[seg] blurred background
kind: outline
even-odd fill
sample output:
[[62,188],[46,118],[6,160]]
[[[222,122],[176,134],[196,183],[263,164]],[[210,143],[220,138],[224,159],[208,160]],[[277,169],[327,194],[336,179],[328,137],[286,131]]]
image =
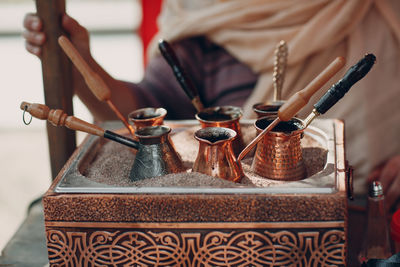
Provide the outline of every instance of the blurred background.
[[[21,34],[23,30],[22,24],[24,15],[29,12],[35,12],[35,2],[31,0],[0,0],[0,67],[2,99],[0,118],[0,163],[2,174],[0,180],[0,252],[18,228],[25,216],[30,202],[42,196],[51,184],[51,177],[46,128],[45,122],[34,118],[28,127],[22,121],[22,112],[19,108],[20,103],[24,101],[38,103],[44,103],[42,76],[40,60],[26,51]],[[143,72],[142,43],[137,33],[141,18],[140,0],[66,0],[66,11],[89,30],[91,39],[91,51],[96,60],[112,75],[116,78],[136,82],[142,78]],[[74,97],[74,116],[91,122],[92,117],[85,107],[78,99]],[[77,132],[77,141],[78,145],[84,138],[85,134]]]

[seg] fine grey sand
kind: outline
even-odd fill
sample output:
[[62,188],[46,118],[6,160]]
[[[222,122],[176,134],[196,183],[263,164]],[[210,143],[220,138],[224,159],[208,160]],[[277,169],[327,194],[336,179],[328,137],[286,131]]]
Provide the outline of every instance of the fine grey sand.
[[[198,141],[193,137],[195,131],[200,127],[194,126],[183,131],[171,134],[172,141],[177,151],[180,155],[187,170],[186,172],[151,178],[133,182],[129,180],[129,175],[135,156],[135,151],[125,146],[111,141],[107,141],[100,147],[95,156],[82,170],[82,174],[91,180],[100,183],[117,186],[158,187],[178,186],[185,187],[214,187],[218,188],[233,187],[266,187],[281,184],[286,182],[273,180],[262,177],[254,173],[250,169],[252,158],[252,154],[248,155],[242,162],[242,166],[245,174],[240,183],[236,183],[228,181],[222,179],[190,171],[197,155],[198,147]],[[326,161],[327,151],[322,145],[310,137],[305,135],[301,142],[303,157],[307,172],[307,178],[322,170]],[[246,144],[254,138],[256,133],[253,126],[244,126],[242,129],[243,137]]]

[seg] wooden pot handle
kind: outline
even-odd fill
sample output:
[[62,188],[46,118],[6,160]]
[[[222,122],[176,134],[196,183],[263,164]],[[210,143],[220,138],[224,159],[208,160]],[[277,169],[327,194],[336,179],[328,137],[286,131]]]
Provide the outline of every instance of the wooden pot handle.
[[298,113],[308,102],[313,94],[317,91],[329,80],[345,65],[346,60],[342,57],[338,57],[329,65],[315,78],[303,89],[297,92],[288,99],[280,108],[278,112],[278,116],[281,121],[288,121]]
[[63,110],[59,109],[51,109],[45,105],[41,104],[34,103],[22,102],[20,106],[21,110],[25,110],[30,113],[34,117],[42,120],[46,120],[55,126],[64,126],[72,130],[76,130],[103,137],[104,133],[104,129],[96,125],[87,122],[77,118],[73,116],[68,116]]
[[100,75],[93,71],[74,46],[69,40],[66,36],[61,36],[57,39],[59,44],[65,53],[71,60],[76,67],[82,75],[88,87],[98,100],[106,102],[112,110],[128,129],[130,133],[134,136],[134,130],[123,115],[111,101],[111,91]]
[[65,53],[70,59],[82,75],[85,81],[89,88],[96,97],[101,101],[106,101],[111,99],[111,92],[109,88],[101,77],[97,73],[93,71],[77,50],[67,37],[61,35],[58,39],[59,44]]

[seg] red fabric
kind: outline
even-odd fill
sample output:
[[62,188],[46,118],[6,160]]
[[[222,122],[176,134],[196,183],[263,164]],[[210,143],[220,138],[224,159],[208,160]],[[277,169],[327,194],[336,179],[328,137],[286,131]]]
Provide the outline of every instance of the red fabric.
[[393,214],[393,216],[391,222],[391,236],[394,241],[399,242],[400,242],[400,209]]
[[142,0],[142,21],[140,26],[139,33],[141,37],[143,48],[143,56],[144,66],[147,66],[147,61],[146,54],[149,43],[155,34],[158,30],[157,23],[157,18],[160,12],[162,0]]

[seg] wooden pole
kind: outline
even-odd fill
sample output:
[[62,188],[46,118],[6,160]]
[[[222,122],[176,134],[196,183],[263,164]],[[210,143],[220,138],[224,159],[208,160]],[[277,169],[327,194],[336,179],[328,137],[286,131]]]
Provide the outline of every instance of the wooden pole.
[[[65,12],[65,0],[36,0],[36,6],[38,15],[43,22],[43,28],[46,35],[46,42],[42,51],[42,68],[45,104],[53,109],[61,109],[69,114],[73,115],[73,109],[72,98],[73,94],[72,89],[72,75],[71,69],[72,65],[59,46],[57,40],[64,33],[61,26],[61,20],[62,16]],[[54,179],[65,163],[76,148],[75,132],[65,128],[56,128],[47,122],[47,129],[52,178]]]

